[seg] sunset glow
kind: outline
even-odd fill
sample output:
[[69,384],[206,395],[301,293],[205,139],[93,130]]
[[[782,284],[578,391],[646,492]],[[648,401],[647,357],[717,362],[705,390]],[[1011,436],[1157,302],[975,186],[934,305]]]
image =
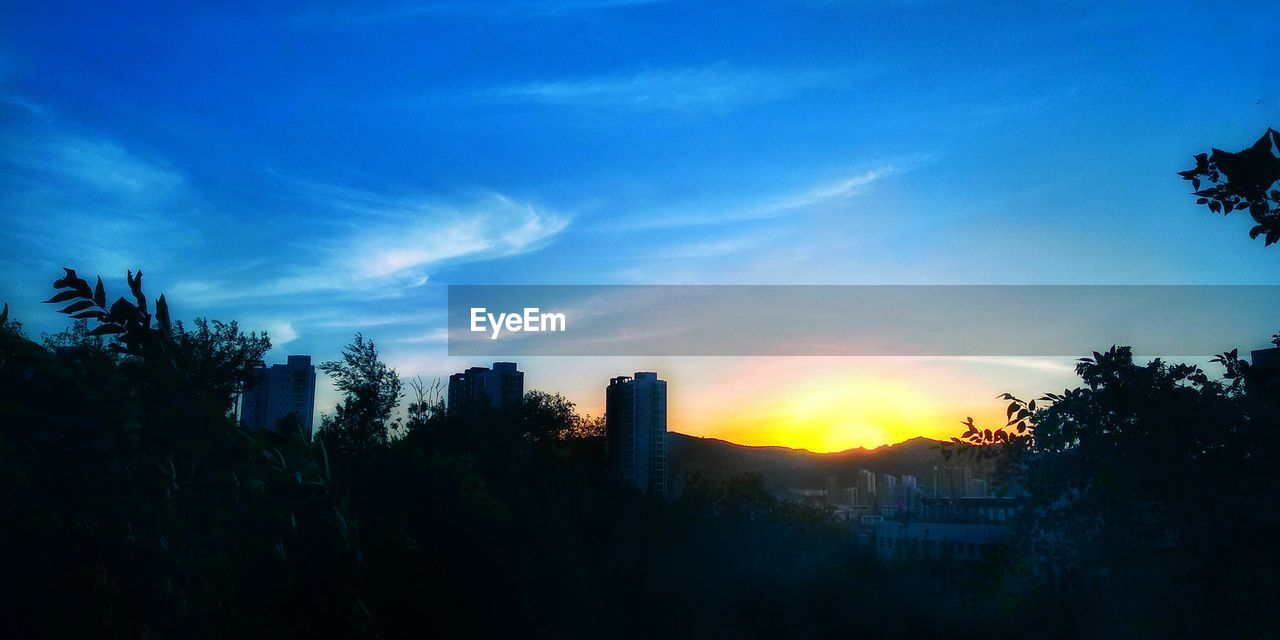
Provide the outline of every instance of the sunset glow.
[[920,436],[942,438],[950,435],[957,420],[954,409],[940,405],[923,390],[902,381],[864,376],[854,376],[826,382],[803,381],[756,400],[731,412],[720,425],[707,425],[708,434],[735,442],[758,445],[777,444],[819,452],[831,452],[860,447],[871,448]]

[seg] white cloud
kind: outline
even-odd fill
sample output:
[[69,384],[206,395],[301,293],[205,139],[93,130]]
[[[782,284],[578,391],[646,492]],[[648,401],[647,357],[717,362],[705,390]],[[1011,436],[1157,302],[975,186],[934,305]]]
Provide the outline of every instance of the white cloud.
[[493,88],[483,93],[483,97],[494,102],[529,102],[563,106],[599,107],[619,107],[637,110],[658,111],[675,111],[706,108],[725,108],[747,103],[779,99],[810,89],[839,86],[840,76],[828,72],[785,70],[749,70],[737,69],[725,64],[715,64],[710,66],[663,70],[647,70],[633,75],[579,78],[526,83]]
[[429,281],[431,271],[447,265],[512,256],[542,248],[568,225],[568,216],[494,192],[451,203],[431,197],[396,197],[349,188],[293,181],[285,187],[304,207],[342,212],[345,224],[308,240],[306,259],[279,276],[256,279],[252,286],[220,280],[191,280],[178,283],[174,292],[208,301],[252,298],[283,299],[325,292],[330,302],[394,298]]
[[7,221],[0,233],[8,242],[26,246],[29,253],[53,261],[72,260],[103,273],[119,273],[144,263],[152,267],[170,262],[179,251],[201,240],[192,222],[200,205],[186,179],[162,160],[144,155],[104,136],[69,133],[42,121],[27,121],[30,126],[8,130],[0,146],[0,209]]
[[295,341],[299,338],[299,333],[294,327],[292,322],[279,319],[269,319],[267,320],[252,321],[245,323],[248,326],[260,328],[268,333],[272,343],[272,348],[278,348]]
[[43,107],[20,96],[12,94],[0,96],[0,103],[12,106],[24,111],[29,115],[41,117],[48,115],[47,110]]
[[331,9],[314,10],[295,17],[291,22],[302,27],[350,27],[439,15],[455,15],[494,19],[524,19],[557,17],[569,14],[600,11],[666,3],[671,0],[493,0],[484,2],[472,1],[441,2],[437,1],[399,2],[361,5],[358,9],[340,5]]
[[390,340],[388,342],[395,344],[445,344],[448,340],[448,330],[445,328],[438,328],[420,334],[408,337]]
[[494,193],[464,206],[443,206],[427,203],[407,203],[399,214],[356,239],[351,245],[352,254],[351,265],[360,277],[371,278],[411,275],[421,276],[421,269],[458,259],[478,260],[514,255],[537,248],[565,228],[568,222],[566,217]]
[[804,192],[785,197],[762,208],[763,211],[783,211],[858,194],[862,188],[870,185],[879,179],[894,172],[892,166],[879,169],[872,170],[831,183],[820,185]]
[[762,199],[762,203],[734,208],[727,207],[723,212],[709,212],[705,210],[687,210],[675,212],[662,212],[651,215],[638,215],[630,218],[630,223],[618,228],[629,230],[712,225],[775,218],[796,210],[826,202],[836,201],[857,195],[879,180],[896,172],[893,166],[886,166],[866,171],[832,182]]

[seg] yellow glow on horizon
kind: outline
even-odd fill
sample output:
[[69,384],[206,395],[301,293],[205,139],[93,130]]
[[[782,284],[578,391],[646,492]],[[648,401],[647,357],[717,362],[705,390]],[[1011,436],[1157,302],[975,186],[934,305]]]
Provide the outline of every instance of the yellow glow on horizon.
[[819,452],[832,452],[861,447],[873,448],[922,436],[945,440],[962,430],[959,424],[964,417],[963,409],[941,403],[923,388],[903,380],[867,375],[859,375],[833,379],[816,376],[794,381],[786,388],[747,399],[734,410],[720,415],[714,423],[701,425],[691,431],[745,445],[779,445]]

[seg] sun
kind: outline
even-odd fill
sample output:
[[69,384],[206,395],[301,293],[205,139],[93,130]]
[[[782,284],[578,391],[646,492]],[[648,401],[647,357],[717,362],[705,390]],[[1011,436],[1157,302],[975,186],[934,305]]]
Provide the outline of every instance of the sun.
[[908,381],[865,375],[828,379],[799,379],[787,387],[740,407],[724,419],[717,430],[721,437],[743,444],[777,444],[819,452],[831,452],[860,447],[873,448],[923,435],[938,438],[951,435],[956,418],[952,411],[940,406],[926,391]]

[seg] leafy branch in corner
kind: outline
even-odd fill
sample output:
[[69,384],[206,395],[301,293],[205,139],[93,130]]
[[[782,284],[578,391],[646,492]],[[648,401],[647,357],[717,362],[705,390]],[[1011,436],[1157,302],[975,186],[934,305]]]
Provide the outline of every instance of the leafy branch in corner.
[[1237,210],[1248,210],[1256,224],[1250,231],[1250,238],[1264,237],[1265,246],[1280,242],[1280,191],[1272,188],[1280,178],[1280,159],[1273,150],[1273,145],[1280,148],[1280,132],[1269,129],[1250,148],[1234,153],[1212,148],[1210,153],[1201,153],[1194,156],[1195,167],[1178,173],[1183,179],[1191,182],[1198,204],[1207,206],[1211,212],[1225,215]]
[[106,293],[101,277],[97,278],[96,286],[92,287],[72,269],[64,267],[65,275],[52,284],[58,290],[46,303],[67,305],[58,311],[75,319],[93,320],[98,325],[88,332],[88,336],[112,336],[116,341],[108,346],[112,351],[141,356],[148,339],[158,331],[168,335],[171,330],[168,306],[163,294],[156,300],[154,317],[157,327],[152,327],[153,316],[149,311],[146,297],[142,290],[142,272],[127,271],[127,280],[134,301],[121,297],[108,306]]

